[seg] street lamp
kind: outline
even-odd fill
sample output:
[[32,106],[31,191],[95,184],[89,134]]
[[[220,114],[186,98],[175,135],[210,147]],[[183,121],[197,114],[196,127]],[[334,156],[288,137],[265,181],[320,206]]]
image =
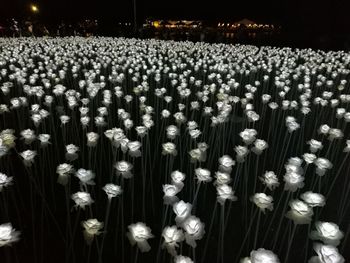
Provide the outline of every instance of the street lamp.
[[32,5],[31,3],[30,8],[33,13],[38,13],[39,11],[39,9],[37,5],[33,4]]

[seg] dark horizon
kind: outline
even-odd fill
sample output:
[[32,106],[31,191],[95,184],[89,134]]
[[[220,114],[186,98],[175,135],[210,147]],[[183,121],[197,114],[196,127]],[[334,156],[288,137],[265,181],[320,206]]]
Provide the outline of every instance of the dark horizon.
[[[343,1],[309,1],[306,3],[301,0],[292,1],[288,0],[281,3],[277,0],[265,1],[253,1],[237,3],[233,3],[227,0],[219,0],[204,3],[198,0],[191,1],[179,0],[175,2],[155,0],[146,1],[136,0],[137,6],[137,14],[138,22],[144,21],[147,18],[152,17],[158,19],[182,19],[212,21],[235,21],[246,18],[262,23],[270,23],[283,25],[283,27],[298,29],[302,26],[311,29],[317,29],[322,32],[339,31],[350,32],[350,22],[347,16],[350,4]],[[133,0],[122,0],[115,3],[107,0],[91,1],[78,0],[70,1],[66,0],[56,1],[49,1],[39,0],[35,1],[21,0],[4,0],[0,9],[0,19],[16,17],[27,17],[31,15],[30,10],[30,4],[33,3],[38,5],[40,11],[38,17],[45,21],[68,20],[73,21],[86,18],[93,19],[100,19],[120,21],[128,20],[133,21]]]
[[[147,18],[162,19],[178,19],[201,20],[207,23],[216,22],[235,22],[245,18],[249,19],[258,23],[265,23],[279,25],[286,36],[286,40],[300,39],[304,44],[302,46],[319,47],[324,46],[323,42],[331,43],[328,48],[344,48],[350,45],[350,21],[347,16],[350,9],[350,2],[325,0],[319,1],[286,0],[282,2],[277,0],[265,1],[254,1],[236,2],[225,0],[219,0],[204,3],[198,0],[190,1],[181,0],[172,2],[168,1],[154,0],[147,1],[135,0],[137,5],[137,23],[139,28]],[[56,1],[39,0],[35,1],[23,0],[4,0],[0,12],[0,21],[14,17],[24,19],[30,18],[49,24],[56,24],[62,21],[70,23],[85,19],[98,19],[101,25],[108,25],[112,26],[118,22],[133,22],[134,18],[133,11],[133,0],[122,0],[115,2],[104,0],[95,1],[91,0],[78,0],[70,1],[66,0]],[[39,13],[34,15],[30,11],[30,3],[36,4],[39,8]],[[315,41],[316,45],[311,44]]]

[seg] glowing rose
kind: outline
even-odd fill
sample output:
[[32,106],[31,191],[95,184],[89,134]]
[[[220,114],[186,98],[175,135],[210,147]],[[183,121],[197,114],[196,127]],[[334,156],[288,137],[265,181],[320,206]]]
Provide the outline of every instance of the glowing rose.
[[265,213],[265,209],[267,209],[271,211],[273,210],[273,200],[272,196],[268,196],[264,193],[256,193],[249,199],[259,208],[260,208],[263,213]]
[[204,227],[204,223],[201,222],[198,217],[193,216],[189,216],[183,223],[183,228],[185,231],[185,235],[186,243],[192,247],[195,248],[196,246],[196,240],[198,240],[202,238],[205,233]]
[[291,210],[287,212],[286,217],[294,221],[295,224],[308,224],[311,222],[313,213],[312,208],[302,201],[298,200],[291,200],[289,203]]
[[20,232],[15,230],[12,226],[12,224],[11,223],[7,223],[5,224],[1,224],[0,227],[0,247],[6,246],[10,246],[13,243],[18,241],[19,239]]
[[301,195],[301,199],[305,201],[310,207],[321,207],[325,205],[325,197],[322,195],[318,193],[314,193],[310,191],[308,191],[302,194]]
[[265,248],[259,248],[258,250],[254,250],[250,253],[250,257],[251,263],[278,263],[280,262],[277,256],[272,251],[264,249]]
[[328,245],[337,246],[340,244],[340,240],[342,239],[344,235],[343,233],[335,223],[319,221],[315,223],[315,226],[316,230],[311,232],[310,235],[311,239],[316,240],[320,240],[324,242],[324,243]]
[[148,242],[146,241],[150,238],[153,238],[153,235],[151,233],[151,229],[148,227],[143,223],[139,222],[139,223],[129,225],[128,227],[129,231],[127,234],[127,236],[132,246],[133,245],[137,244],[137,245],[141,252],[148,252],[151,248]]
[[84,221],[81,223],[83,228],[84,228],[84,237],[88,245],[92,245],[91,244],[95,236],[100,234],[101,233],[100,231],[103,227],[103,222],[100,222],[96,219],[89,219],[85,221]]

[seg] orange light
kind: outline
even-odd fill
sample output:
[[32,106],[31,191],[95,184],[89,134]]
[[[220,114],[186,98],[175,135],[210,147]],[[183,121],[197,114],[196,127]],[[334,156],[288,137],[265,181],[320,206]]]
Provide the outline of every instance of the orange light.
[[38,13],[39,11],[39,9],[37,5],[33,4],[31,4],[30,8],[33,13]]
[[160,25],[159,21],[155,21],[154,20],[153,25],[155,28],[159,28],[160,26]]

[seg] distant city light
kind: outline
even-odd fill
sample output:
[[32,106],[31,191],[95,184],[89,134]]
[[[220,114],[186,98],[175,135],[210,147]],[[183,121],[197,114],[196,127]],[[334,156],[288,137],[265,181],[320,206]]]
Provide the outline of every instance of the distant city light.
[[39,11],[39,9],[37,5],[33,4],[31,4],[30,8],[33,13],[38,13]]

